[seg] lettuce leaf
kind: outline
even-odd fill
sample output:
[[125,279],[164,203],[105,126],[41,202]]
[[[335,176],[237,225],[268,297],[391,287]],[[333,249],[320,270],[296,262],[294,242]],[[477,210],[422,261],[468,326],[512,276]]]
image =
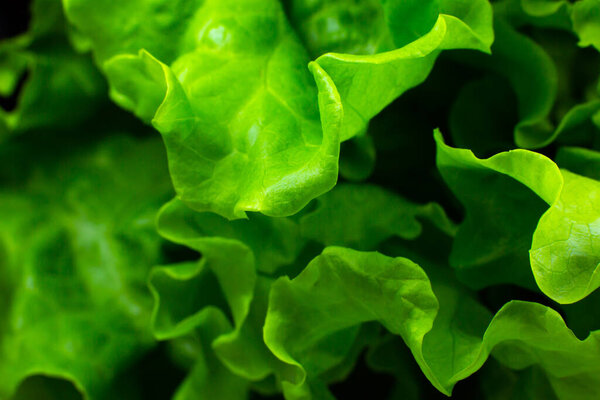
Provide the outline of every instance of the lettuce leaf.
[[[111,86],[111,98],[152,125],[163,135],[169,156],[171,175],[179,197],[196,211],[212,211],[231,219],[244,218],[247,211],[257,211],[270,216],[284,216],[296,213],[312,199],[332,188],[337,180],[340,140],[347,140],[364,131],[369,120],[394,99],[426,78],[440,50],[462,48],[488,51],[493,38],[490,5],[483,0],[471,3],[449,1],[437,3],[423,11],[399,2],[372,5],[389,17],[378,20],[390,28],[395,47],[376,54],[356,56],[348,54],[326,53],[305,68],[309,61],[307,51],[298,40],[278,2],[249,0],[233,2],[211,1],[181,6],[172,2],[161,7],[139,4],[123,7],[85,0],[64,0],[67,17],[90,39],[97,61],[102,65]],[[394,25],[393,20],[422,12],[431,14],[426,20],[437,21],[430,27],[423,25],[423,35],[406,44],[408,28]],[[302,4],[292,6],[299,20],[307,16]],[[152,23],[161,12],[170,17],[160,23]],[[363,96],[366,87],[378,96]],[[274,34],[266,34],[265,26],[271,26]],[[126,23],[132,14],[133,8],[137,19]],[[393,79],[396,84],[388,85],[387,79]],[[431,13],[439,7],[439,15]]]
[[[435,398],[442,396],[490,399],[599,399],[599,316],[600,126],[598,0],[205,0],[183,1],[33,0],[27,31],[0,43],[0,399],[236,399]],[[12,11],[0,13],[0,36],[13,21]]]
[[161,258],[161,240],[154,230],[152,217],[160,205],[171,194],[165,162],[161,162],[161,144],[155,140],[138,142],[120,137],[72,158],[59,167],[48,170],[39,170],[21,191],[3,189],[0,196],[2,232],[0,243],[3,255],[0,270],[4,289],[0,308],[4,317],[0,329],[0,368],[3,378],[0,384],[0,395],[7,398],[26,377],[41,375],[66,379],[86,398],[102,398],[107,395],[118,374],[154,344],[145,326],[150,322],[151,299],[144,286],[149,268]]
[[[593,244],[598,240],[598,208],[596,192],[600,187],[600,182],[558,168],[554,162],[538,153],[522,150],[500,153],[487,159],[478,159],[468,150],[450,148],[443,142],[441,134],[437,132],[438,153],[437,162],[441,173],[447,183],[467,208],[467,217],[459,228],[450,258],[451,264],[467,273],[473,271],[477,285],[484,285],[509,282],[528,286],[529,271],[523,260],[526,255],[525,249],[529,248],[529,260],[535,281],[542,292],[559,303],[572,303],[582,299],[600,286],[596,271],[600,260]],[[485,198],[478,195],[484,186],[487,193]],[[514,214],[518,208],[520,214]]]
[[[0,41],[0,96],[7,97],[13,94],[16,103],[13,109],[0,109],[0,140],[5,140],[9,135],[43,128],[61,130],[80,123],[93,114],[103,104],[105,91],[105,83],[89,57],[78,54],[72,49],[69,39],[68,30],[59,0],[34,0],[32,4],[32,18],[29,30],[20,36]],[[74,103],[79,106],[74,110]]]
[[[341,245],[363,250],[374,249],[383,241],[393,236],[397,236],[406,239],[414,239],[420,235],[422,231],[421,219],[430,221],[446,233],[453,234],[455,230],[453,223],[447,218],[443,209],[437,203],[429,203],[424,205],[414,204],[375,185],[362,185],[340,184],[333,190],[317,200],[318,204],[317,208],[311,212],[301,217],[300,224],[303,236],[317,241],[326,246]],[[386,214],[378,214],[377,211],[382,209],[391,210]]]
[[282,372],[282,387],[287,398],[293,399],[310,398],[310,377],[318,375],[338,361],[339,353],[352,342],[358,324],[370,321],[378,321],[393,333],[401,335],[410,348],[419,347],[426,332],[430,330],[438,305],[426,275],[418,266],[407,259],[386,257],[377,253],[361,253],[346,248],[328,247],[306,267],[302,273],[292,280],[284,277],[275,282],[271,291],[264,331],[265,342],[271,351],[289,366]]

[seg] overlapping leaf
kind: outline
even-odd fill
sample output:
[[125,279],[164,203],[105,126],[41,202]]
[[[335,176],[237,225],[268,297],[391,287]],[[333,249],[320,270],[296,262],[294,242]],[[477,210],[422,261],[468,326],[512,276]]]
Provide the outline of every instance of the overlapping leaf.
[[[442,392],[449,394],[456,382],[469,376],[481,367],[491,352],[503,363],[516,370],[536,364],[543,369],[559,398],[574,398],[591,399],[598,395],[598,366],[595,362],[600,351],[596,332],[584,341],[579,341],[565,325],[559,314],[550,308],[534,303],[514,301],[503,307],[485,327],[490,315],[474,300],[441,280],[434,292],[418,287],[422,283],[429,286],[428,280],[414,263],[402,258],[389,258],[376,253],[359,253],[341,248],[329,248],[292,281],[282,278],[273,285],[265,328],[265,341],[274,354],[291,366],[284,376],[283,389],[288,399],[309,398],[311,391],[311,376],[317,376],[333,359],[323,358],[323,350],[339,351],[338,346],[347,346],[353,334],[351,327],[368,320],[378,320],[391,332],[401,336],[408,346],[427,377]],[[436,292],[445,303],[445,311],[437,314]],[[407,307],[412,310],[409,314],[397,313]],[[315,348],[320,349],[317,359],[313,352]],[[396,313],[388,314],[391,305]],[[558,354],[562,362],[555,363]]]
[[528,248],[533,276],[540,289],[552,299],[561,303],[570,303],[580,300],[600,286],[596,271],[600,261],[595,244],[598,239],[598,199],[596,192],[600,187],[597,181],[558,168],[554,162],[538,153],[522,150],[500,153],[488,159],[478,159],[468,150],[452,148],[444,144],[438,131],[436,138],[438,145],[437,163],[443,178],[466,208],[466,217],[457,234],[450,260],[451,264],[467,275],[475,274],[465,278],[476,286],[510,282],[528,286],[530,274],[526,261]]
[[160,238],[153,229],[153,214],[171,192],[165,162],[161,163],[162,147],[158,141],[136,142],[120,138],[107,143],[96,150],[72,157],[61,167],[38,171],[23,191],[4,190],[1,197],[2,229],[1,242],[3,258],[0,267],[3,287],[2,308],[3,321],[0,331],[0,370],[3,378],[0,382],[0,396],[8,397],[25,377],[38,374],[67,379],[87,398],[98,399],[108,395],[114,380],[121,370],[152,345],[152,339],[146,329],[150,317],[151,301],[144,285],[149,268],[160,259]]
[[281,278],[273,285],[264,330],[265,343],[278,358],[289,365],[283,376],[283,389],[287,399],[310,398],[310,376],[316,376],[335,365],[341,347],[349,348],[357,332],[357,325],[370,321],[380,321],[388,330],[403,337],[409,347],[419,348],[424,336],[431,328],[438,305],[426,275],[418,266],[407,259],[386,257],[375,252],[363,253],[344,248],[327,247],[321,256],[314,259],[300,275],[292,280]]
[[[499,99],[490,93],[505,93],[496,85],[505,85],[504,80],[490,87],[490,80],[499,76],[508,81],[516,97],[519,121],[514,128],[514,141],[517,146],[525,148],[543,148],[558,138],[570,140],[564,136],[582,135],[578,131],[581,125],[589,123],[594,114],[598,112],[599,105],[596,93],[572,99],[569,94],[559,93],[566,90],[576,92],[578,86],[572,81],[585,79],[587,64],[591,69],[594,59],[580,57],[569,33],[580,33],[578,26],[574,27],[572,21],[579,14],[583,14],[580,18],[593,20],[596,7],[586,0],[579,2],[574,6],[565,1],[547,1],[507,0],[496,3],[494,7],[496,17],[494,25],[496,37],[491,56],[464,57],[464,61],[487,71],[492,75],[482,82],[476,81],[465,87],[454,108],[452,133],[459,145],[479,150],[483,141],[487,147],[480,150],[489,153],[498,149],[499,143],[504,148],[511,148],[505,135],[510,128],[502,124],[513,124],[506,112],[508,107],[497,105]],[[553,37],[538,35],[542,42],[517,31],[524,26],[556,29]],[[492,140],[488,142],[477,135],[481,130],[492,131]],[[467,113],[467,109],[479,108],[482,116],[472,119]],[[597,68],[592,68],[593,80],[597,80]],[[502,96],[504,103],[513,101]]]
[[[0,316],[0,397],[119,398],[164,397],[139,378],[136,363],[159,339],[164,358],[157,385],[177,399],[246,399],[257,394],[282,395],[288,400],[331,399],[358,363],[395,377],[392,398],[423,398],[434,388],[449,396],[463,378],[484,385],[470,397],[589,399],[600,398],[600,340],[595,309],[599,294],[600,185],[597,174],[600,117],[597,80],[599,0],[562,1],[538,0],[358,0],[154,0],[61,0],[70,25],[65,24],[58,0],[35,0],[29,32],[0,44],[0,95],[14,94],[23,83],[15,111],[0,114],[0,131],[21,132],[0,145]],[[164,150],[160,142],[105,137],[104,126],[123,123],[115,108],[94,112],[103,87],[88,56],[74,54],[73,49],[91,51],[116,103],[154,126],[164,138],[170,171],[163,166]],[[437,125],[449,129],[457,149],[422,135]],[[554,155],[553,143],[560,145],[555,161],[537,152],[516,150],[478,159],[518,145]],[[148,132],[133,119],[127,123],[139,137]],[[336,185],[339,170],[345,179],[370,183]],[[549,306],[517,299],[534,297],[564,313],[565,319]],[[161,202],[172,197],[171,181],[178,195],[155,214]],[[464,206],[464,219],[458,227],[446,215],[460,216]],[[369,397],[377,398],[378,388],[368,386]],[[438,174],[432,162],[436,147]]]
[[[413,239],[419,236],[422,230],[421,220],[426,220],[434,224],[444,231],[451,234],[455,228],[446,216],[443,210],[438,204],[432,203],[423,205],[415,204],[373,185],[357,185],[341,184],[327,194],[319,198],[317,208],[301,218],[301,226],[303,236],[317,241],[326,246],[337,245],[349,246],[356,249],[365,250],[376,248],[379,243],[393,236],[397,236],[406,239]],[[390,210],[386,213],[381,213],[380,210]]]
[[[394,99],[426,78],[440,49],[469,48],[487,51],[493,39],[490,4],[482,0],[471,3],[449,1],[433,2],[425,8],[400,2],[378,3],[358,7],[357,16],[376,10],[386,16],[373,22],[380,31],[389,31],[391,43],[390,52],[359,56],[332,53],[321,56],[307,70],[308,54],[293,32],[280,4],[275,1],[197,2],[162,2],[157,6],[135,1],[126,7],[83,0],[65,0],[65,9],[70,20],[89,37],[97,59],[103,66],[111,85],[111,95],[116,102],[154,125],[165,138],[174,185],[181,199],[197,211],[213,211],[231,219],[245,217],[245,211],[259,211],[267,215],[283,216],[295,213],[311,200],[332,188],[337,179],[339,143],[363,132],[369,120]],[[409,16],[419,16],[418,29],[400,26],[392,21]],[[302,3],[292,5],[293,20],[308,17]],[[152,22],[162,12],[169,17],[160,23]]]
[[[13,109],[8,110],[0,109],[0,140],[4,140],[11,133],[39,129],[64,129],[80,122],[91,115],[104,99],[105,86],[101,76],[95,68],[89,57],[77,54],[71,47],[67,35],[67,27],[62,13],[61,2],[57,0],[34,0],[32,4],[32,19],[29,30],[20,36],[8,39],[0,40],[0,96],[14,96],[16,103]],[[78,104],[77,108],[73,110],[73,104]]]

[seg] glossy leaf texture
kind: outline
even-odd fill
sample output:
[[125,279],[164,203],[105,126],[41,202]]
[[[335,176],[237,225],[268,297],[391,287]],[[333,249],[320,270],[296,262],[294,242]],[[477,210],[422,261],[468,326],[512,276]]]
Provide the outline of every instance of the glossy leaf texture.
[[[208,345],[202,351],[196,367],[208,373],[214,368],[220,369],[243,383],[239,397],[246,394],[251,381],[260,381],[273,373],[277,364],[276,360],[267,349],[262,340],[262,327],[266,311],[268,294],[273,278],[262,274],[273,274],[281,267],[293,263],[300,253],[302,244],[297,223],[287,219],[270,219],[261,215],[252,215],[249,220],[231,221],[211,213],[197,213],[178,200],[174,200],[164,206],[158,217],[158,230],[165,238],[189,247],[201,253],[201,260],[156,267],[150,276],[149,284],[155,300],[152,322],[152,333],[160,340],[178,339],[189,335],[202,337],[202,332],[210,327],[210,318],[224,321],[218,334],[214,333],[210,340],[202,339]],[[193,370],[187,380],[200,391],[210,390],[211,383],[196,376]],[[219,367],[210,367],[207,360]]]
[[[216,313],[229,320],[231,325],[211,341],[211,349],[221,365],[251,387],[274,379],[285,386],[289,367],[273,355],[263,334],[273,284],[278,276],[298,274],[329,240],[328,236],[314,235],[308,227],[324,213],[329,215],[335,210],[349,212],[353,209],[358,221],[366,221],[373,210],[358,203],[345,201],[347,195],[355,199],[371,197],[380,198],[383,206],[387,203],[396,204],[403,209],[401,216],[415,214],[414,222],[394,231],[395,220],[388,220],[387,227],[377,241],[361,235],[361,229],[355,222],[339,228],[353,231],[357,246],[367,249],[394,235],[412,240],[420,235],[420,220],[431,221],[446,231],[453,231],[453,225],[436,204],[417,205],[374,186],[362,185],[341,185],[333,190],[317,209],[308,211],[300,219],[294,218],[273,219],[257,214],[247,220],[231,221],[211,213],[197,213],[178,200],[173,200],[162,208],[158,220],[158,228],[163,237],[202,253],[200,260],[158,267],[153,270],[149,283],[155,299],[152,329],[158,340],[179,340],[187,335],[199,336],[209,315]],[[326,388],[329,383],[348,374],[358,355],[367,343],[364,339],[373,332],[359,325],[334,339],[343,341],[333,349],[318,347],[310,350],[311,356],[318,360],[330,358],[311,379],[309,385],[317,397],[329,395]],[[201,390],[209,390],[207,384],[191,372],[187,379]],[[266,387],[275,390],[272,384],[263,383]],[[382,220],[372,228],[386,224]],[[310,244],[310,240],[317,241],[320,245]],[[296,389],[288,394],[294,398]],[[347,242],[343,236],[339,241]]]
[[466,208],[466,217],[457,234],[450,260],[453,266],[460,269],[475,286],[509,282],[528,286],[530,274],[525,259],[529,248],[529,259],[534,278],[541,291],[559,303],[571,303],[582,299],[600,286],[596,272],[600,261],[594,244],[598,239],[598,199],[596,192],[600,187],[598,181],[560,169],[553,161],[538,153],[522,150],[500,153],[487,159],[477,159],[470,150],[452,148],[446,145],[438,131],[436,138],[438,145],[437,164],[444,179]]
[[[233,400],[432,399],[450,396],[461,399],[600,399],[600,169],[599,0],[33,0],[29,23],[23,15],[23,35],[0,40],[0,282],[0,398],[13,400],[198,399]],[[0,11],[0,37],[14,15]]]
[[[316,61],[331,77],[339,91],[344,109],[344,122],[341,135],[343,140],[354,136],[366,127],[369,121],[386,106],[403,93],[423,82],[428,75],[441,50],[465,48],[488,52],[493,41],[491,6],[485,1],[464,2],[460,1],[422,1],[361,2],[353,9],[345,1],[333,2],[316,2],[294,1],[292,11],[292,20],[300,26],[299,31],[312,54],[319,57]],[[333,20],[344,38],[346,29],[349,37],[358,36],[363,45],[374,42],[363,49],[356,49],[352,44],[352,39],[345,43],[310,43],[310,37],[321,37],[328,41],[328,36],[318,35],[318,30],[327,21]],[[368,41],[356,33],[362,30],[368,32]],[[368,26],[363,23],[365,17],[373,17]],[[356,13],[353,19],[345,18],[348,13]],[[365,96],[369,92],[377,93],[377,97]],[[412,25],[398,22],[410,20]],[[379,27],[384,20],[387,26]]]
[[[473,296],[449,276],[449,271],[429,260],[422,260],[432,280],[423,282],[415,276],[423,276],[418,266],[404,258],[390,258],[377,253],[362,253],[330,246],[294,279],[281,278],[273,286],[265,328],[265,341],[274,353],[291,367],[284,374],[283,389],[287,399],[320,398],[313,378],[335,358],[322,356],[323,351],[337,353],[352,334],[352,326],[369,319],[379,320],[390,332],[401,336],[424,373],[436,388],[449,395],[456,383],[477,371],[491,354],[503,364],[517,371],[532,365],[540,368],[551,386],[544,389],[561,397],[591,399],[598,395],[597,363],[598,349],[596,332],[584,341],[579,341],[566,326],[563,320],[556,311],[536,303],[514,301],[507,304],[493,317]],[[403,369],[392,349],[384,350],[390,345],[385,342],[382,350],[376,343],[369,360],[376,368]],[[391,305],[396,310],[415,307],[409,315],[385,313]],[[408,302],[413,290],[420,292],[421,296]],[[553,361],[559,352],[564,363],[557,364]],[[393,306],[394,301],[403,301],[403,306]],[[421,283],[432,289],[417,289]],[[348,309],[339,305],[348,303]]]
[[[230,222],[208,213],[195,213],[178,201],[171,202],[162,210],[159,226],[165,237],[201,251],[204,255],[200,261],[155,269],[151,282],[155,291],[156,306],[154,316],[155,333],[166,338],[178,337],[202,326],[205,318],[217,308],[225,315],[230,314],[235,327],[223,333],[223,338],[230,336],[255,336],[251,343],[244,346],[245,353],[254,354],[246,365],[240,364],[239,350],[230,360],[219,345],[224,339],[213,340],[212,347],[219,360],[249,385],[274,374],[280,382],[287,398],[329,398],[326,384],[331,370],[343,363],[360,336],[360,326],[367,321],[381,321],[393,333],[402,335],[425,374],[438,389],[449,394],[456,383],[478,370],[495,346],[521,358],[520,349],[502,343],[511,343],[514,324],[531,323],[533,316],[546,314],[550,309],[533,303],[511,304],[492,320],[489,311],[476,301],[473,295],[451,276],[451,270],[427,257],[410,244],[440,243],[439,239],[419,243],[424,232],[417,218],[401,229],[393,218],[380,221],[367,219],[373,212],[371,205],[361,199],[370,198],[378,208],[394,203],[404,216],[424,214],[419,218],[450,241],[454,233],[453,224],[440,212],[429,213],[433,205],[418,206],[373,186],[363,185],[341,185],[319,201],[319,205],[300,218],[300,226],[292,220],[273,220],[258,216],[247,221]],[[295,230],[295,234],[288,232],[289,237],[300,234],[324,244],[351,245],[369,249],[395,236],[404,243],[398,251],[421,262],[429,276],[419,275],[426,286],[431,278],[431,293],[423,299],[427,312],[413,312],[417,328],[404,333],[401,322],[406,320],[394,315],[385,320],[382,314],[398,293],[412,293],[401,290],[403,280],[399,278],[397,287],[390,283],[386,274],[423,270],[407,259],[395,259],[372,253],[363,253],[345,248],[329,248],[294,279],[283,277],[276,280],[259,276],[253,298],[250,290],[231,291],[227,276],[240,278],[242,272],[218,276],[218,269],[210,266],[209,247],[233,237],[235,246],[220,252],[222,259],[237,267],[254,262],[239,262],[234,248],[242,248],[256,260],[269,249],[279,256],[266,258],[261,264],[287,264],[298,256],[298,249],[283,257],[285,245],[274,243],[262,249],[255,244],[256,237],[273,237],[268,228],[258,229],[261,219],[276,222]],[[253,322],[239,322],[241,313],[229,293],[238,293],[238,299],[252,298],[254,313]],[[331,230],[318,233],[311,230],[315,221],[338,221],[339,228],[327,223]],[[384,233],[379,237],[374,235],[354,236],[363,232],[365,225]],[[553,377],[552,367],[537,358],[529,363],[540,364],[543,371]],[[559,328],[542,328],[551,332],[567,330],[557,313]],[[590,365],[586,370],[591,375],[577,379],[593,381],[594,367]],[[569,372],[558,380],[561,385],[577,372]],[[380,278],[391,293],[382,297]],[[407,285],[420,294],[428,292],[418,285]],[[526,344],[537,349],[538,341],[531,338]],[[569,357],[576,358],[579,350],[569,349]],[[166,334],[160,331],[162,323],[168,326]],[[565,393],[574,393],[567,381]],[[307,339],[306,332],[314,332],[314,339]],[[243,324],[254,325],[252,329],[239,328]],[[265,273],[273,273],[276,268],[266,268]],[[347,311],[341,312],[343,304],[349,304]],[[331,217],[339,214],[346,215],[344,219]],[[260,334],[264,323],[264,344]],[[524,330],[535,330],[536,323]],[[266,351],[266,346],[280,361]],[[247,277],[244,281],[252,282],[253,278]],[[217,233],[221,238],[210,238]],[[361,306],[352,306],[356,300]]]
[[307,382],[308,376],[322,373],[333,366],[330,361],[336,361],[335,357],[327,357],[327,349],[337,354],[339,346],[349,346],[359,324],[371,321],[378,321],[394,334],[401,335],[409,347],[419,347],[425,335],[431,328],[438,306],[426,275],[420,267],[407,259],[386,257],[377,253],[362,253],[343,248],[328,247],[306,267],[302,273],[292,280],[281,278],[273,285],[264,330],[265,343],[278,358],[289,365],[283,376],[283,389],[287,398],[297,399],[310,397],[311,390]]
[[[244,218],[247,211],[257,211],[270,216],[292,215],[314,198],[331,189],[337,180],[340,142],[363,132],[369,120],[393,100],[425,79],[440,51],[445,49],[464,48],[487,51],[493,39],[490,4],[483,0],[472,2],[442,1],[421,6],[416,2],[367,2],[356,9],[357,21],[343,30],[353,31],[363,14],[379,13],[373,35],[388,31],[388,45],[358,56],[346,53],[354,51],[350,42],[327,50],[343,49],[344,53],[326,53],[308,66],[310,56],[292,28],[279,2],[247,0],[241,1],[162,2],[150,4],[132,1],[127,6],[84,0],[64,0],[67,16],[89,39],[98,63],[102,65],[111,87],[111,97],[120,105],[152,124],[163,135],[169,156],[171,175],[179,197],[196,211],[212,211],[231,219]],[[291,6],[291,20],[301,23],[325,3],[310,5],[299,3]],[[417,15],[414,29],[398,25],[393,21]],[[336,18],[336,7],[321,12]],[[158,15],[170,16],[159,23]]]
[[[585,341],[578,340],[567,327],[561,316],[550,308],[533,302],[514,301],[507,303],[493,316],[478,300],[476,294],[468,289],[453,277],[452,270],[445,265],[447,244],[451,244],[453,238],[431,226],[413,241],[389,241],[380,248],[383,252],[415,259],[428,275],[433,293],[438,300],[439,308],[430,331],[425,334],[420,347],[409,347],[426,376],[443,393],[450,394],[455,384],[480,369],[490,354],[504,365],[519,371],[526,367],[536,369],[539,391],[560,398],[576,398],[591,399],[598,395],[597,365],[593,362],[597,356],[597,331],[590,334]],[[398,337],[386,336],[382,342],[375,342],[370,349],[369,362],[374,368],[383,369],[397,376],[404,376],[406,366],[401,362],[402,358],[396,353],[403,351]],[[561,353],[559,364],[554,363],[557,352]],[[438,246],[437,251],[425,252],[433,245]],[[589,353],[589,363],[584,361],[579,365],[578,358],[584,360]],[[313,286],[319,288],[321,275]],[[523,395],[523,390],[514,389],[517,395]],[[501,393],[495,393],[500,398],[504,398]],[[403,390],[401,397],[407,395]],[[299,335],[296,340],[302,340]]]

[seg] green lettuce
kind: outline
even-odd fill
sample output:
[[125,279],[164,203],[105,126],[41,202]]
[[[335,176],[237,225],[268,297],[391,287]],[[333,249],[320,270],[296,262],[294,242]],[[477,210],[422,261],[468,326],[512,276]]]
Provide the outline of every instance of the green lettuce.
[[[596,193],[600,188],[598,181],[563,170],[545,156],[525,150],[517,150],[498,154],[488,159],[477,159],[469,150],[453,149],[443,143],[441,135],[437,132],[438,152],[437,162],[443,177],[467,207],[467,217],[459,229],[450,259],[453,265],[464,270],[467,275],[472,269],[479,284],[509,282],[524,285],[528,285],[529,268],[522,256],[527,257],[527,248],[534,278],[541,291],[557,302],[570,303],[580,300],[600,286],[597,274],[600,258],[595,249],[600,233],[595,211],[599,206]],[[488,198],[473,197],[473,191],[485,188]],[[517,216],[514,212],[517,208],[522,213]],[[499,268],[498,262],[503,263],[504,268]],[[481,233],[483,225],[488,230]],[[486,218],[485,225],[480,224]]]
[[[269,216],[283,216],[296,213],[312,199],[332,188],[337,179],[339,144],[364,130],[369,120],[394,99],[426,78],[441,49],[468,48],[487,51],[493,39],[490,5],[482,0],[469,4],[462,2],[431,2],[425,7],[399,2],[375,3],[356,12],[369,13],[373,7],[384,15],[376,21],[387,34],[390,45],[361,55],[325,53],[306,69],[309,59],[306,49],[294,33],[278,1],[203,2],[181,6],[170,1],[163,6],[178,11],[162,22],[146,24],[165,11],[160,7],[133,3],[125,7],[84,0],[65,1],[66,16],[89,38],[98,63],[102,65],[111,86],[111,98],[152,125],[164,135],[174,185],[181,200],[197,211],[213,211],[230,219],[246,217],[246,211],[258,211]],[[413,13],[428,13],[418,27],[423,34],[414,39],[414,30],[390,22],[392,18],[408,18]],[[315,9],[292,3],[292,18],[301,24]],[[331,12],[335,19],[336,9],[323,8],[324,13]],[[134,8],[136,21],[120,22],[131,17]],[[366,88],[377,96],[364,96]]]
[[600,84],[600,3],[596,0],[171,0],[33,0],[25,30],[8,37],[1,36],[14,15],[0,14],[0,400],[63,399],[287,400],[460,398],[593,400],[600,397]]
[[116,376],[153,345],[153,339],[147,330],[152,302],[144,284],[151,266],[161,260],[161,241],[153,226],[153,214],[171,193],[161,143],[154,140],[138,142],[125,138],[114,138],[96,148],[74,155],[51,168],[37,168],[24,187],[17,190],[4,188],[0,196],[2,233],[0,242],[3,256],[0,264],[3,292],[1,306],[3,318],[0,330],[0,368],[3,378],[0,385],[0,396],[7,397],[24,378],[34,375],[58,377],[70,380],[82,395],[97,398],[107,395]]
[[[67,26],[61,11],[60,0],[41,0],[33,3],[32,18],[29,31],[19,36],[0,42],[0,96],[18,95],[14,108],[8,110],[0,109],[0,141],[12,134],[39,129],[63,129],[81,122],[93,114],[95,110],[101,106],[105,95],[105,83],[89,58],[79,54],[71,48]],[[78,105],[74,111],[73,104]]]

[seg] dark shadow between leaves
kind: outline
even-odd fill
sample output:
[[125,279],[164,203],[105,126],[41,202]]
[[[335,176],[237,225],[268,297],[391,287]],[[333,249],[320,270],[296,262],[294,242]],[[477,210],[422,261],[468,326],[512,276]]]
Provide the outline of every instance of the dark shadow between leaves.
[[34,375],[25,379],[19,386],[15,394],[11,400],[83,400],[83,396],[75,387],[72,382],[64,379],[40,375]]

